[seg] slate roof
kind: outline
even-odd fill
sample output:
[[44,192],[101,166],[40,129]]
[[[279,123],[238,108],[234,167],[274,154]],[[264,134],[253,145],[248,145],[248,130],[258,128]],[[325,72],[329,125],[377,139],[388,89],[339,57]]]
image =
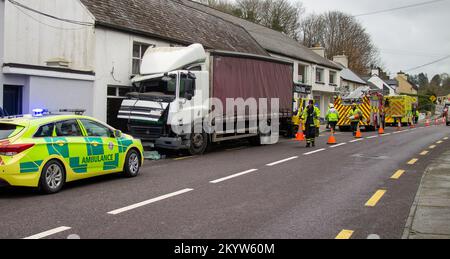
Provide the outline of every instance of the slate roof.
[[231,22],[244,28],[255,38],[258,43],[268,51],[272,53],[288,57],[297,60],[315,64],[338,70],[342,69],[331,61],[321,56],[298,42],[282,33],[260,25],[248,21],[220,11],[205,5],[189,0],[173,0],[184,4],[185,5],[215,16],[219,17],[227,21]]
[[245,29],[232,23],[201,11],[196,10],[180,3],[175,0],[80,0],[94,16],[96,21],[96,26],[104,26],[124,31],[142,34],[153,37],[166,40],[185,45],[196,43],[200,43],[209,49],[241,52],[268,56],[268,54]]
[[365,85],[368,83],[361,78],[355,73],[350,69],[337,62],[334,62],[342,69],[341,72],[341,78],[347,81]]

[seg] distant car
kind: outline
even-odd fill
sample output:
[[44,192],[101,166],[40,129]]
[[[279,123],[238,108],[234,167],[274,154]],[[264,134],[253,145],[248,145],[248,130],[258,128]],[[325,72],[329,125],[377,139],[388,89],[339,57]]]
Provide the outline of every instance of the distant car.
[[49,194],[60,192],[65,183],[87,178],[114,173],[122,173],[127,177],[136,177],[144,160],[142,142],[95,119],[89,117],[76,115],[34,116],[29,115],[21,117],[11,117],[0,119],[0,181],[11,186],[32,187],[37,187],[43,192]]

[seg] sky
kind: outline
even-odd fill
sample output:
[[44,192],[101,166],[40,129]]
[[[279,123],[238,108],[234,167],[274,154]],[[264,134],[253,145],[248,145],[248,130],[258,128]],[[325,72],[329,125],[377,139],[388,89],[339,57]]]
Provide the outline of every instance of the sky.
[[[427,5],[366,16],[357,17],[372,38],[380,53],[383,66],[394,75],[401,70],[410,74],[427,73],[430,80],[435,74],[450,73],[450,58],[432,65],[412,71],[408,70],[431,62],[450,55],[450,0],[445,0]],[[356,15],[419,3],[428,2],[428,0],[314,0],[301,0],[306,10],[306,14],[337,10]]]

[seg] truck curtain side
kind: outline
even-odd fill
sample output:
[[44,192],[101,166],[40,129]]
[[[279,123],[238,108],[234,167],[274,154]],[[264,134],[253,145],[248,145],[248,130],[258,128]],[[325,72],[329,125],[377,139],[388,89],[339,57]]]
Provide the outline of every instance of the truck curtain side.
[[[231,53],[217,52],[211,52],[211,74],[212,78],[211,83],[211,97],[219,99],[224,106],[224,112],[234,107],[226,107],[226,100],[229,98],[233,99],[242,98],[245,102],[250,98],[254,98],[258,103],[260,99],[267,99],[267,115],[270,121],[271,103],[272,99],[279,99],[279,108],[280,130],[286,132],[290,126],[286,124],[289,122],[292,115],[293,86],[293,69],[292,64],[273,59],[253,56],[246,56]],[[219,141],[225,139],[239,138],[239,134],[215,134],[212,141]],[[247,119],[249,114],[246,113]]]

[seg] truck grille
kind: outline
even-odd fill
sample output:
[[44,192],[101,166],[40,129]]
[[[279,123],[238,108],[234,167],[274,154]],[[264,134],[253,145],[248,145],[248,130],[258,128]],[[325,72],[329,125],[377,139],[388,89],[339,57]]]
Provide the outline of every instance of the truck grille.
[[154,140],[160,138],[163,133],[163,127],[161,126],[131,126],[131,135],[137,138],[144,140]]

